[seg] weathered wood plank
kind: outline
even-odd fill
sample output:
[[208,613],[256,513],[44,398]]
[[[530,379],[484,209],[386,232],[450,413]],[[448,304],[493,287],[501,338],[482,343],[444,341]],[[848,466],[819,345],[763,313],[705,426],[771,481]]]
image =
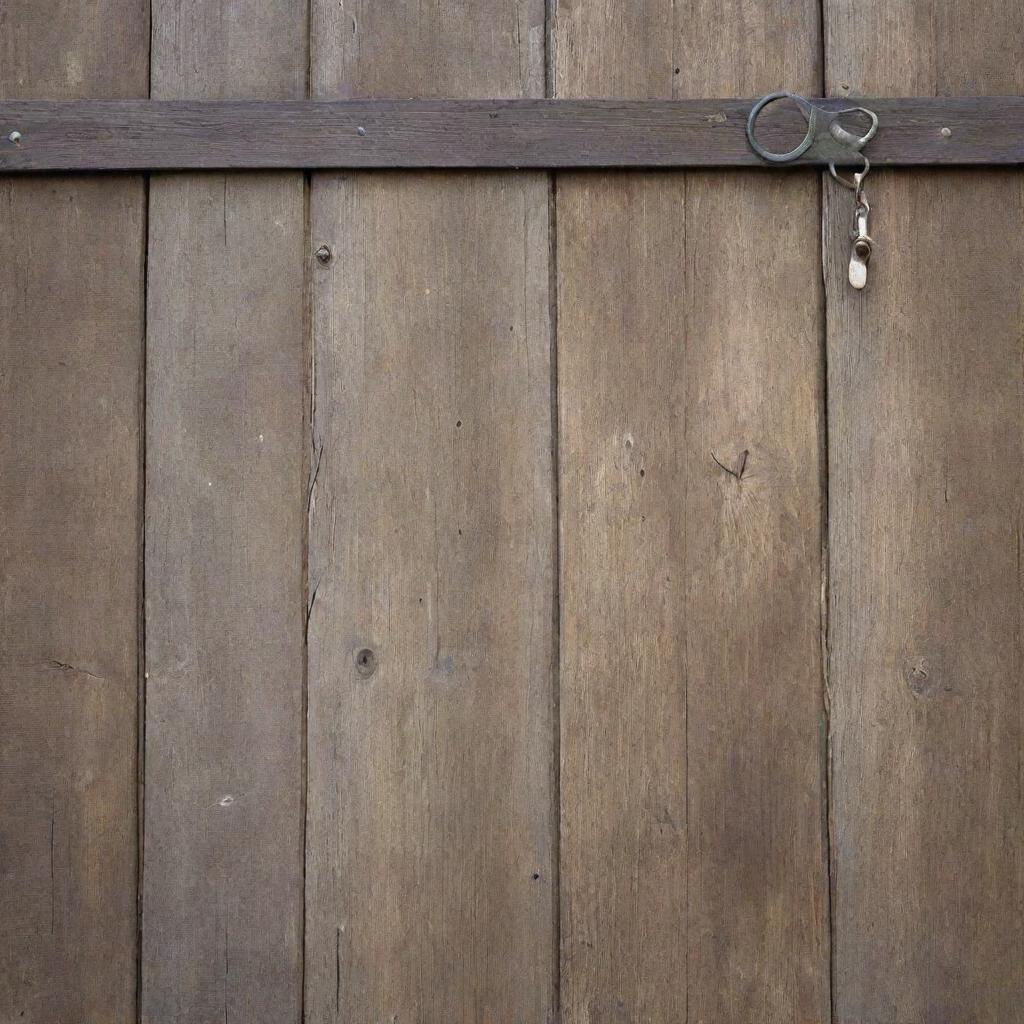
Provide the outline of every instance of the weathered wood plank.
[[[746,120],[754,101],[730,99],[624,100],[388,100],[221,102],[136,101],[68,103],[33,101],[0,103],[0,171],[166,169],[383,168],[760,167],[778,172],[780,168],[762,161],[747,145]],[[877,112],[883,127],[867,149],[874,166],[918,164],[936,165],[1024,163],[1024,97],[859,99],[857,100]],[[807,128],[797,113],[781,104],[768,107],[758,121],[758,139],[770,149],[781,153],[793,147]],[[848,100],[817,100],[820,106],[845,107]],[[822,162],[803,157],[792,167]],[[8,137],[13,130],[22,136],[16,145]]]
[[87,5],[70,6],[60,0],[5,0],[0,16],[0,98],[4,101],[21,99],[70,100],[99,99],[137,99],[149,95],[149,3],[138,0],[93,0]]
[[460,0],[436,0],[429,7],[379,3],[374,0],[348,0],[344,5],[328,0],[313,0],[311,8],[311,95],[318,100],[373,97],[462,98],[543,97],[545,79],[545,0],[519,0],[511,4],[490,0],[468,4]]
[[[845,285],[850,210],[848,194],[829,191],[826,214],[830,451],[830,680],[833,697],[835,1012],[836,1023],[969,1021],[985,1024],[1019,1019],[1024,1001],[1024,854],[1021,839],[1022,666],[1020,561],[1022,472],[1021,325],[1024,320],[1024,192],[1019,174],[885,173],[867,179],[876,246],[864,294]],[[827,3],[829,88],[835,92],[1021,92],[1024,13],[1018,5],[936,5],[918,1],[851,3]]]
[[[152,179],[148,313],[146,548],[146,773],[142,1017],[153,1024],[215,1020],[276,1023],[300,1017],[302,963],[304,406],[304,185],[300,174],[252,176],[167,176]],[[304,5],[288,3],[161,3],[154,4],[154,94],[161,97],[304,96],[306,54]]]
[[[817,181],[807,176],[559,175],[557,217],[561,581],[562,1011],[565,1022],[807,1021],[828,1019],[828,942],[821,731],[821,317]],[[557,95],[671,96],[726,91],[764,93],[781,83],[815,92],[819,63],[816,4],[791,5],[784,19],[765,4],[672,3],[665,0],[626,26],[627,4],[612,12],[586,4],[559,5],[555,31]]]
[[[126,1024],[135,1020],[137,852],[138,565],[140,526],[140,388],[142,363],[145,196],[143,180],[118,177],[99,182],[73,178],[0,182],[0,478],[0,867],[0,1020],[32,1024],[74,1020],[88,1024]],[[11,0],[0,12],[0,97],[127,97],[147,95],[146,2],[114,0],[75,6],[29,0]]]
[[[531,179],[473,181],[461,175],[436,180],[335,179],[314,189],[314,237],[337,248],[334,264],[318,271],[314,284],[317,477],[311,506],[310,583],[316,594],[310,622],[309,975],[310,1020],[543,1021],[550,1007],[552,965],[551,690],[552,547],[545,211]],[[363,649],[371,650],[375,671],[359,663]]]
[[290,3],[279,0],[153,0],[152,55],[152,97],[163,100],[297,100],[308,96],[308,0]]
[[[553,637],[554,541],[548,259],[548,184],[545,175],[403,175],[314,176],[311,207],[312,245],[331,248],[332,262],[313,266],[314,482],[310,500],[309,741],[306,1011],[310,1023],[376,1021],[538,1023],[554,1019],[556,978],[553,750]],[[345,4],[345,21],[334,3],[314,5],[313,79],[317,96],[410,93],[462,96],[538,94],[542,81],[543,2],[512,5],[494,0],[472,6]]]
[[3,622],[0,664],[0,846],[4,852],[0,898],[0,1019],[45,1024],[67,1019],[101,1023],[133,1021],[136,963],[136,733],[139,505],[139,401],[142,353],[142,263],[144,248],[144,190],[137,181],[53,179],[0,184],[0,229],[5,240],[0,277],[0,468],[5,494],[0,522]]

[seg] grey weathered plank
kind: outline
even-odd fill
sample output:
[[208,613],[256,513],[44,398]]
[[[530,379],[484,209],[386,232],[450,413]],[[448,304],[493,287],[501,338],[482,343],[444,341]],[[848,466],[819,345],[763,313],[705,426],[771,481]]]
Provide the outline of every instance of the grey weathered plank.
[[545,0],[518,0],[514,3],[489,0],[468,4],[460,0],[435,0],[429,5],[382,4],[372,0],[347,0],[343,5],[329,0],[311,0],[310,67],[311,95],[317,100],[360,98],[536,98],[544,96],[545,68]]
[[[625,1021],[787,1022],[828,1020],[829,998],[820,637],[821,535],[821,303],[817,180],[810,176],[561,174],[557,184],[561,585],[562,1015],[567,1024]],[[614,93],[633,97],[767,92],[778,84],[816,92],[819,67],[817,6],[809,1],[788,7],[784,25],[769,6],[751,2],[674,4],[666,1],[609,14],[597,5],[558,6],[554,83],[558,96]]]
[[[830,682],[833,695],[834,767],[835,1019],[838,1024],[902,1021],[970,1021],[986,1024],[1020,1019],[1024,1000],[1024,879],[1022,747],[1021,520],[1022,469],[1021,326],[1024,321],[1024,188],[1016,173],[882,173],[867,180],[876,245],[865,293],[855,293],[845,284],[850,210],[848,193],[829,190],[826,213],[830,452]],[[1019,5],[936,5],[923,1],[849,3],[827,2],[829,90],[936,94],[1021,92],[1024,12]]]
[[45,1024],[60,1020],[124,1023],[134,1019],[136,958],[136,730],[139,509],[139,402],[142,354],[142,263],[144,248],[144,192],[141,182],[117,178],[90,182],[64,178],[0,183],[0,228],[5,239],[0,267],[0,469],[4,495],[0,526],[2,629],[0,640],[0,845],[3,851],[0,893],[0,1019]]
[[[137,814],[138,567],[140,515],[140,393],[143,325],[144,187],[141,178],[108,177],[102,181],[55,178],[0,181],[0,664],[0,1020],[32,1024],[74,1020],[89,1024],[127,1024],[135,1019]],[[11,0],[0,13],[0,99],[146,96],[147,91],[146,2],[118,0],[77,5]]]
[[91,0],[90,4],[68,5],[59,0],[5,0],[0,16],[0,100],[120,100],[147,97],[149,90],[149,3],[138,0]]
[[[314,481],[310,502],[309,741],[306,1011],[311,1024],[354,1021],[541,1023],[554,1019],[556,966],[553,753],[553,636],[554,544],[548,260],[548,183],[544,175],[315,175],[311,199],[312,247],[329,246],[334,259],[313,267]],[[314,4],[313,79],[316,95],[439,93],[457,96],[537,94],[542,85],[543,3],[446,3],[420,6],[364,3],[333,4]],[[359,55],[349,52],[354,24]]]
[[[363,100],[299,102],[17,102],[0,103],[0,171],[23,172],[50,170],[491,167],[769,167],[748,146],[745,127],[752,100],[720,99],[640,100]],[[867,150],[874,165],[1024,164],[1024,97],[913,98],[857,100],[879,113],[882,128]],[[806,128],[795,113],[772,105],[758,121],[758,139],[775,152],[791,149]],[[821,106],[846,107],[844,99],[816,100]],[[11,130],[22,133],[18,145],[8,139]]]
[[[278,1023],[300,1017],[302,957],[304,399],[304,187],[300,174],[154,177],[151,185],[148,319],[146,541],[146,773],[142,1017],[153,1024],[215,1020]],[[153,92],[160,97],[303,96],[305,91],[305,11],[293,3],[161,3],[154,4]]]

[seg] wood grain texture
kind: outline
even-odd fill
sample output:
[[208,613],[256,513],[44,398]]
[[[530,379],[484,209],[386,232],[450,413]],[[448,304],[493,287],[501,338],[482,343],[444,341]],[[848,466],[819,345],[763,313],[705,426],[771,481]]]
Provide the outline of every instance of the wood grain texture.
[[89,4],[69,5],[61,0],[5,0],[0,13],[0,99],[123,99],[147,97],[149,80],[149,3],[142,0],[91,0]]
[[375,0],[311,0],[311,95],[318,99],[381,98],[420,98],[541,97],[545,90],[545,0],[431,0],[427,3],[380,3]]
[[[303,920],[303,581],[305,401],[304,270],[306,260],[303,176],[161,176],[152,181],[148,312],[146,590],[146,775],[142,1019],[157,1024],[214,1020],[277,1023],[300,1018]],[[284,2],[183,4],[168,2],[154,4],[154,96],[187,98],[305,95],[304,5]]]
[[[835,1020],[838,1024],[1019,1020],[1024,1002],[1024,856],[1022,852],[1021,535],[1021,325],[1024,320],[1024,189],[1017,173],[887,172],[867,179],[876,243],[866,292],[856,295],[845,285],[850,210],[848,195],[829,191],[826,215],[830,452],[830,679],[833,713]],[[827,2],[829,89],[835,92],[1020,93],[1024,85],[1018,54],[1024,37],[1024,13],[1014,5],[945,6],[921,1],[850,3]]]
[[[315,175],[311,203],[312,244],[333,249],[332,263],[313,266],[314,480],[310,501],[309,738],[306,1012],[311,1024],[357,1021],[544,1023],[556,1015],[555,807],[553,782],[554,536],[549,307],[549,190],[545,175]],[[543,3],[443,3],[419,5],[346,4],[345,15],[324,1],[313,6],[315,96],[420,94],[463,97],[541,94]]]
[[[814,178],[737,175],[559,175],[557,187],[561,587],[562,1011],[565,1022],[808,1021],[828,1018],[828,946],[820,623],[821,549],[821,301],[817,260],[818,194]],[[559,3],[554,31],[556,95],[665,96],[766,92],[782,84],[815,92],[818,65],[815,4],[791,6],[784,17],[769,5],[666,2],[630,22],[632,7]],[[730,46],[728,26],[745,26]]]
[[154,99],[228,100],[304,99],[308,92],[308,0],[289,3],[285,0],[152,0],[152,94]]
[[[0,1020],[29,1024],[126,1024],[135,1020],[137,841],[138,564],[140,527],[140,397],[142,366],[145,193],[142,179],[110,177],[102,181],[56,177],[0,183],[0,656]],[[0,98],[140,97],[147,94],[146,3],[114,0],[76,6],[15,0],[0,7]]]
[[302,183],[291,177],[159,179],[152,182],[147,410],[147,681],[145,887],[143,915],[144,1019],[156,1022],[213,1019],[214,1013],[245,1021],[290,1021],[298,1016],[302,933],[302,842],[303,274]]
[[[828,163],[828,155],[804,157],[783,169],[760,159],[748,144],[746,122],[754,100],[688,99],[662,100],[450,100],[240,101],[148,101],[62,102],[27,101],[0,103],[0,171],[167,169],[391,168],[757,167],[773,174],[800,165]],[[867,149],[873,166],[1003,164],[1024,164],[1024,97],[866,98],[857,101],[877,112],[884,128]],[[807,128],[796,111],[773,103],[757,120],[757,139],[772,152],[786,152],[799,142]],[[845,107],[849,101],[814,99],[818,107]],[[12,129],[22,133],[17,144],[8,139]]]
[[0,1019],[45,1024],[68,1019],[106,1024],[134,1020],[136,953],[136,793],[137,575],[139,519],[139,400],[142,352],[142,280],[144,193],[139,181],[54,179],[0,183],[0,223],[5,241],[0,268],[0,471],[5,487],[0,527],[2,628],[0,639],[0,842]]
[[[310,585],[315,593],[309,627],[308,1011],[310,1022],[380,1020],[533,1022],[549,1019],[553,985],[553,876],[551,768],[552,548],[549,349],[546,251],[547,212],[532,177],[475,179],[454,176],[395,180],[363,177],[318,183],[312,213],[317,238],[336,248],[335,260],[314,276],[316,481],[311,504]],[[373,652],[374,672],[359,663],[362,650]]]

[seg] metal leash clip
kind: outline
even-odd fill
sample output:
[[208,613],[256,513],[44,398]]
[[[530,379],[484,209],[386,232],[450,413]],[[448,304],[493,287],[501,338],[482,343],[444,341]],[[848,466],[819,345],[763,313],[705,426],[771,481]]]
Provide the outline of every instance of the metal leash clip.
[[[863,289],[867,282],[867,266],[874,242],[868,233],[868,217],[870,210],[863,188],[863,182],[870,169],[870,162],[861,150],[875,136],[880,122],[874,111],[858,106],[832,110],[816,105],[805,98],[787,91],[777,91],[763,97],[752,107],[747,123],[747,135],[750,146],[762,159],[774,163],[789,163],[805,157],[808,161],[827,162],[833,178],[842,185],[854,191],[856,204],[851,235],[853,242],[849,267],[849,282],[856,289]],[[771,103],[783,99],[793,101],[807,122],[807,132],[799,145],[789,152],[777,153],[766,150],[756,137],[756,123],[763,110]],[[845,128],[839,120],[843,115],[864,114],[870,123],[866,131],[859,135]],[[863,161],[863,167],[848,180],[837,172],[837,164],[850,165],[858,160]]]
[[853,189],[855,193],[855,207],[851,237],[853,241],[849,266],[849,281],[854,288],[859,290],[864,288],[867,282],[867,266],[873,246],[873,240],[868,233],[868,216],[871,208],[864,194],[862,182],[870,167],[869,163],[865,157],[865,167],[862,171],[853,175],[852,182],[848,182],[835,172],[834,167],[830,168],[834,177],[843,185]]

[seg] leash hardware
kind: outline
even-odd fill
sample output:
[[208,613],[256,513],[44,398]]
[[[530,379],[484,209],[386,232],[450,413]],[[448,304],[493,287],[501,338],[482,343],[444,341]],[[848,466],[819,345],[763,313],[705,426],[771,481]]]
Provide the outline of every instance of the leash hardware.
[[[783,164],[803,159],[807,162],[827,162],[832,178],[855,193],[855,208],[851,237],[853,241],[849,266],[849,280],[852,287],[861,291],[867,284],[867,268],[874,243],[868,231],[869,204],[864,193],[863,182],[870,169],[870,161],[861,151],[875,135],[879,127],[879,119],[875,112],[860,106],[832,109],[818,105],[803,97],[787,91],[777,91],[766,95],[756,102],[750,112],[747,123],[748,142],[756,154],[768,162]],[[788,152],[778,153],[766,149],[756,137],[757,120],[769,104],[782,99],[793,101],[807,122],[807,131],[801,143]],[[844,116],[858,113],[867,116],[870,123],[865,132],[859,134],[846,128],[839,119]],[[848,180],[837,171],[837,164],[850,165],[858,160],[863,161],[863,167]]]

